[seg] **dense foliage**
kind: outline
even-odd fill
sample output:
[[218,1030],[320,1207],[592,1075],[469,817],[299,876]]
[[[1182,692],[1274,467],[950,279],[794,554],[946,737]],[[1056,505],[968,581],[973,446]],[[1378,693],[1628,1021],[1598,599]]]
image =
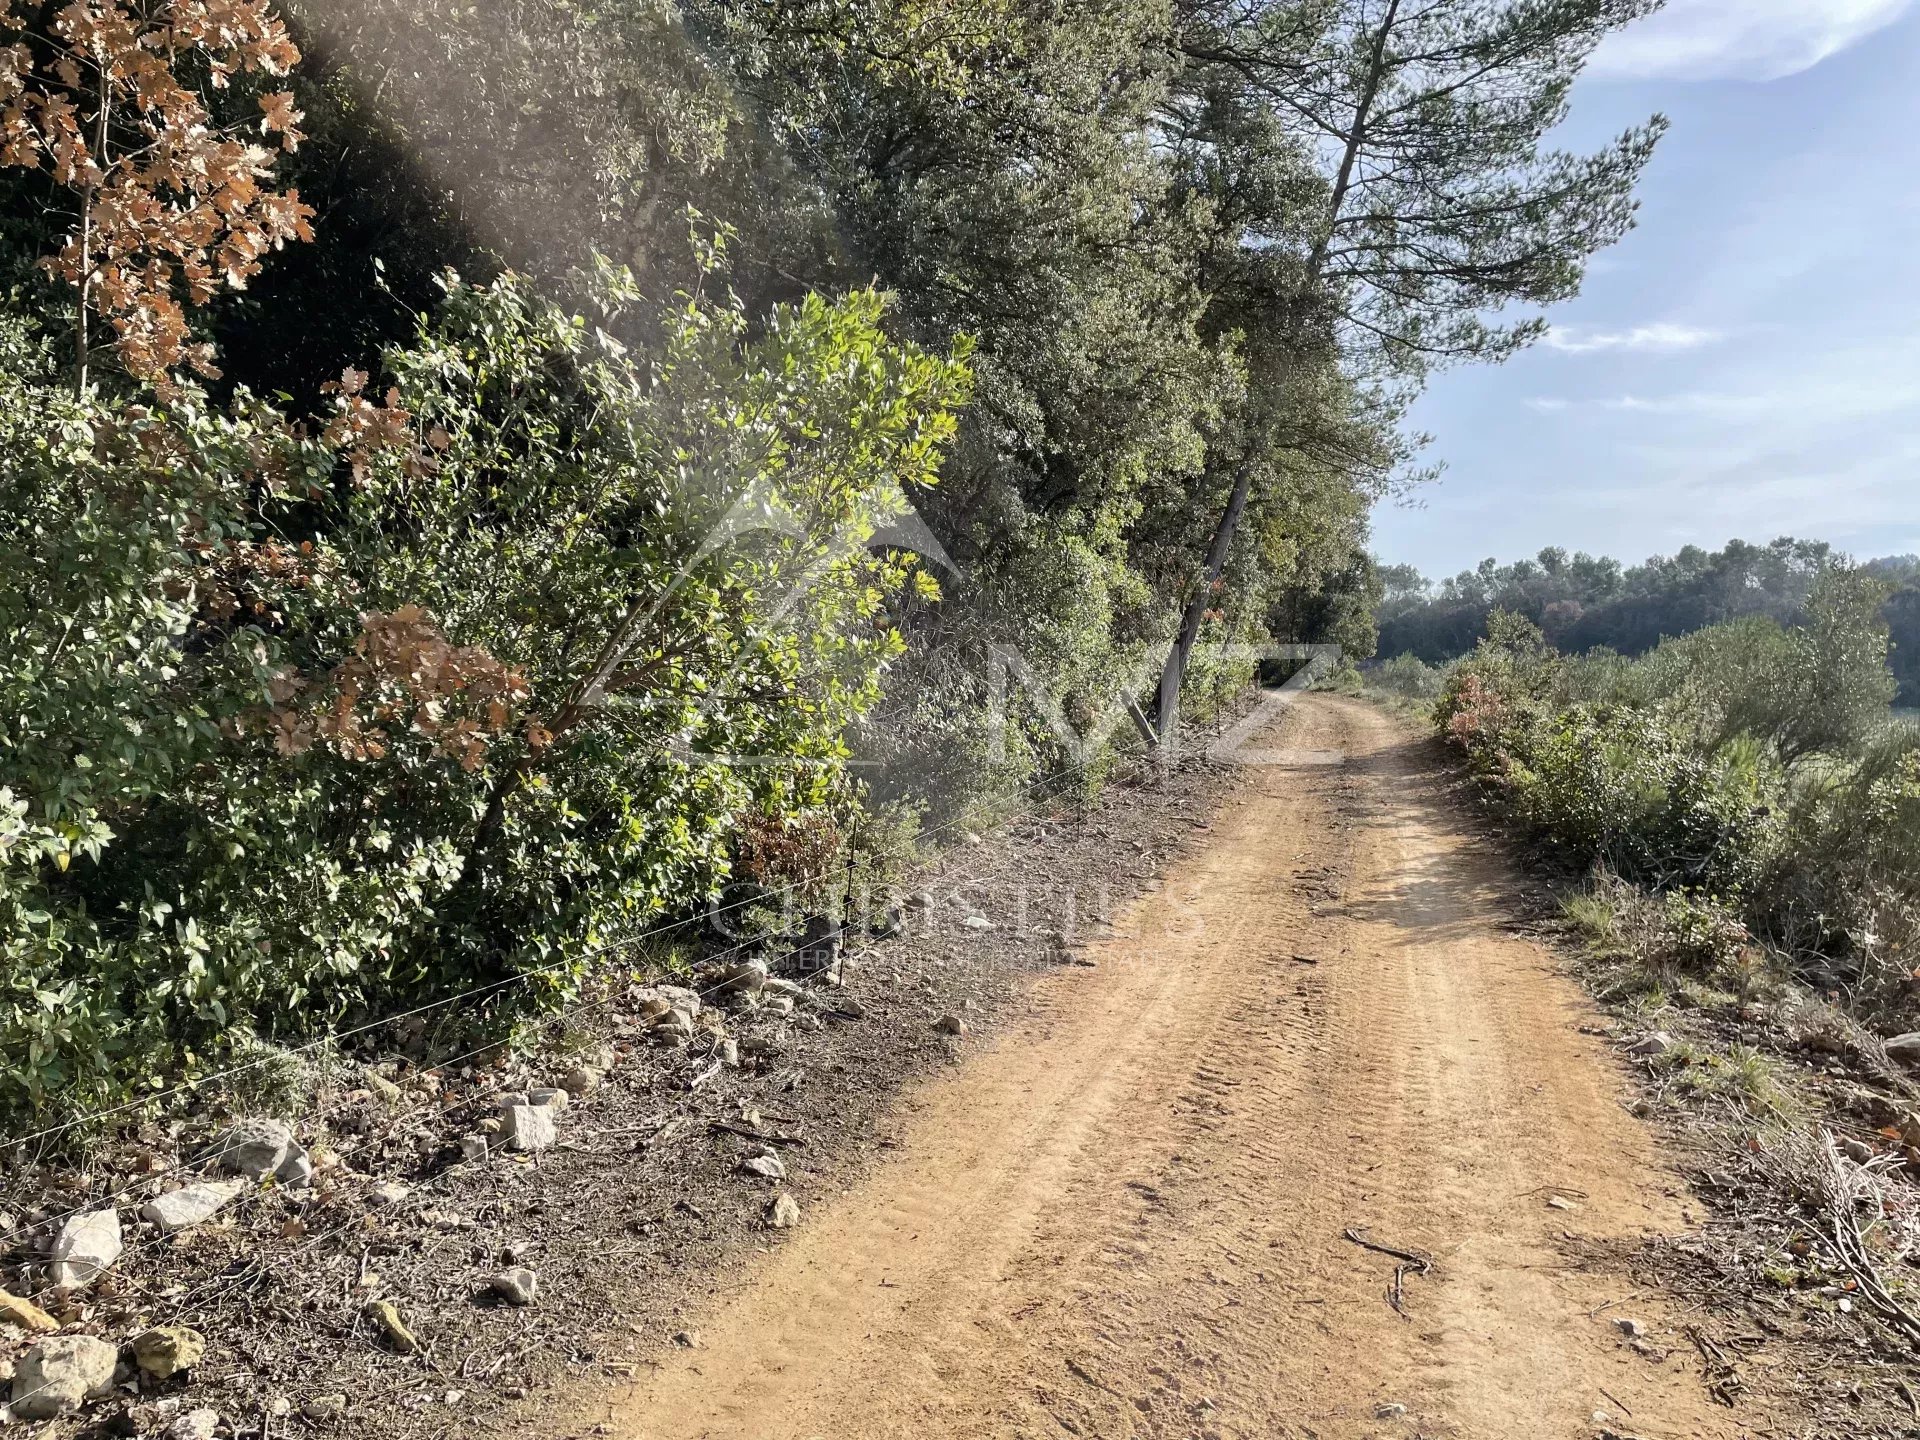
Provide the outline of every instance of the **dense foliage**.
[[1543,147],[1587,54],[1647,0],[1475,0],[1451,7],[1197,0],[598,0],[219,0],[22,0],[0,8],[0,285],[0,1114],[82,1107],[206,1063],[251,1029],[282,1038],[455,993],[561,1003],[600,944],[664,913],[693,913],[736,872],[764,880],[831,857],[847,832],[896,835],[1051,778],[1093,783],[1123,699],[1208,705],[1251,673],[1199,642],[1328,639],[1366,654],[1380,581],[1364,550],[1370,504],[1413,476],[1399,416],[1432,366],[1505,355],[1538,332],[1532,308],[1574,294],[1590,253],[1623,234],[1658,121],[1584,157]]
[[1797,625],[1755,616],[1705,628],[1631,661],[1606,653],[1574,658],[1556,652],[1527,618],[1496,609],[1476,650],[1449,670],[1434,711],[1441,734],[1462,750],[1502,806],[1529,835],[1576,866],[1596,866],[1665,896],[1670,958],[1707,970],[1735,964],[1757,937],[1778,948],[1825,988],[1849,988],[1903,1024],[1913,1016],[1912,976],[1920,965],[1920,729],[1892,717],[1885,581],[1865,570],[1833,569],[1811,585]]

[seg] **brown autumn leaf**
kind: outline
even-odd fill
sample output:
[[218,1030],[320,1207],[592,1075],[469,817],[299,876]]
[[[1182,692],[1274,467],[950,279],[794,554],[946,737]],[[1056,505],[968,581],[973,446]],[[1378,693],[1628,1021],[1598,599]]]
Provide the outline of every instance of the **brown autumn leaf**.
[[[23,22],[11,6],[0,2],[0,166],[45,170],[68,191],[73,230],[43,266],[79,291],[83,321],[76,338],[82,360],[96,345],[84,321],[95,314],[111,328],[113,348],[125,370],[168,394],[180,366],[217,377],[210,347],[193,343],[182,304],[205,304],[224,285],[242,289],[273,250],[312,238],[312,208],[271,186],[275,154],[215,125],[206,102],[182,76],[197,75],[214,90],[244,70],[284,76],[300,57],[283,24],[265,0],[73,0],[53,13],[49,37],[61,53],[37,75]],[[301,115],[287,92],[262,97],[262,131],[279,134],[283,152],[297,147]]]

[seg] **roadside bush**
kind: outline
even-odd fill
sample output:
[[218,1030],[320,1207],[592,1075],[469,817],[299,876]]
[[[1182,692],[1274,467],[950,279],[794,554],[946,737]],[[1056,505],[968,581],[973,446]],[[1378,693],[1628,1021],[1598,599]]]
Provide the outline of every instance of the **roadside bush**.
[[1429,701],[1437,699],[1442,692],[1444,672],[1440,667],[1432,666],[1411,654],[1402,654],[1391,659],[1368,666],[1364,671],[1365,682],[1370,688],[1408,700]]
[[638,320],[662,339],[639,355],[611,337],[640,297],[613,271],[597,325],[534,297],[510,278],[482,288],[449,280],[444,303],[412,345],[389,352],[385,392],[349,372],[319,437],[245,396],[218,412],[189,393],[165,408],[75,399],[36,368],[32,334],[14,326],[0,400],[0,1023],[0,1113],[88,1106],[207,1062],[241,1026],[273,1040],[405,1002],[536,976],[494,998],[517,1009],[565,998],[594,947],[671,909],[693,909],[728,873],[732,838],[743,822],[818,813],[846,795],[844,728],[868,706],[900,642],[884,616],[889,598],[926,581],[868,540],[902,506],[901,485],[931,483],[967,381],[964,363],[886,341],[876,292],[779,308],[754,327],[733,303],[682,296]]
[[1800,959],[1824,987],[1842,986],[1879,1011],[1910,1017],[1920,956],[1920,739],[1892,719],[1882,587],[1872,579],[1837,569],[1815,583],[1801,627],[1753,617],[1670,641],[1637,663],[1606,655],[1565,661],[1545,649],[1537,630],[1515,617],[1495,615],[1480,648],[1449,671],[1435,721],[1525,831],[1579,868],[1598,864],[1659,896],[1659,922],[1638,925],[1631,948],[1700,974],[1728,966],[1755,933]]

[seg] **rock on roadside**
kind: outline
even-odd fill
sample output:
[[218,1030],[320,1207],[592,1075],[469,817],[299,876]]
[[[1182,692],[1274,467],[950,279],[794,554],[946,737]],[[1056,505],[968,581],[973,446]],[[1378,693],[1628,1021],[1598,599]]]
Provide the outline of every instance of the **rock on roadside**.
[[157,1380],[166,1380],[178,1373],[193,1369],[204,1357],[207,1342],[197,1330],[182,1325],[149,1330],[133,1341],[133,1349],[137,1364],[142,1371]]
[[206,1223],[235,1199],[244,1187],[244,1181],[230,1180],[192,1184],[156,1197],[141,1208],[141,1218],[152,1223],[165,1235]]
[[507,1303],[516,1306],[529,1306],[536,1302],[538,1295],[538,1278],[535,1272],[525,1267],[515,1267],[499,1272],[488,1279],[488,1289]]
[[19,1362],[12,1389],[12,1409],[22,1419],[52,1419],[79,1411],[87,1401],[110,1393],[119,1354],[115,1347],[95,1337],[80,1335],[49,1338],[25,1354]]
[[202,1407],[178,1415],[162,1434],[162,1440],[215,1440],[219,1419],[218,1411]]
[[305,1149],[294,1139],[288,1126],[275,1119],[247,1119],[236,1122],[225,1131],[202,1159],[222,1170],[243,1175],[255,1182],[273,1177],[292,1187],[310,1183],[314,1167]]
[[4,1290],[0,1290],[0,1323],[12,1325],[30,1334],[50,1334],[59,1331],[60,1324],[30,1300],[15,1296]]
[[525,1153],[535,1153],[551,1149],[557,1143],[556,1110],[551,1107],[526,1104],[515,1104],[504,1107],[501,1113],[503,1139],[510,1148]]
[[68,1218],[51,1246],[51,1277],[55,1286],[81,1288],[89,1285],[117,1261],[123,1250],[122,1230],[117,1210],[109,1209]]
[[777,1180],[785,1178],[786,1172],[784,1164],[776,1155],[766,1154],[751,1157],[743,1161],[740,1167],[744,1172],[768,1179]]
[[774,1197],[768,1208],[767,1223],[770,1228],[779,1229],[793,1228],[799,1225],[801,1218],[801,1212],[797,1201],[789,1193],[783,1192]]

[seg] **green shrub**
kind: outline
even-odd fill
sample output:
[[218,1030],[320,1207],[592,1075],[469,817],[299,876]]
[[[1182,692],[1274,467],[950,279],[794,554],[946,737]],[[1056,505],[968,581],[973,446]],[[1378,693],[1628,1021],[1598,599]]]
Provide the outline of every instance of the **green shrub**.
[[1837,569],[1815,583],[1805,625],[1787,629],[1764,617],[1739,620],[1666,643],[1638,663],[1607,655],[1566,661],[1550,654],[1526,622],[1497,615],[1481,648],[1448,671],[1436,722],[1526,832],[1576,866],[1599,865],[1656,893],[1659,910],[1636,921],[1625,948],[1693,974],[1734,973],[1752,933],[1811,961],[1823,986],[1844,984],[1875,1006],[1910,1014],[1920,958],[1920,736],[1890,718],[1891,687],[1879,582]]
[[600,325],[560,310],[508,279],[484,288],[454,282],[414,344],[387,355],[391,388],[377,401],[363,376],[345,376],[322,439],[245,396],[222,413],[191,397],[165,409],[72,400],[33,369],[25,336],[0,384],[0,971],[0,1113],[91,1105],[201,1065],[244,1029],[271,1040],[537,973],[496,998],[522,1008],[564,999],[593,948],[671,910],[696,908],[725,876],[740,823],[847,806],[845,728],[869,706],[900,644],[884,607],[922,579],[867,541],[904,504],[901,485],[931,483],[967,379],[964,365],[887,341],[875,292],[779,308],[753,328],[735,304],[682,296],[628,327],[660,338],[633,353],[610,335],[638,297],[612,274]]
[[1364,672],[1365,682],[1369,688],[1409,700],[1430,701],[1438,698],[1442,692],[1444,673],[1440,667],[1433,666],[1410,654],[1403,654],[1367,667]]

